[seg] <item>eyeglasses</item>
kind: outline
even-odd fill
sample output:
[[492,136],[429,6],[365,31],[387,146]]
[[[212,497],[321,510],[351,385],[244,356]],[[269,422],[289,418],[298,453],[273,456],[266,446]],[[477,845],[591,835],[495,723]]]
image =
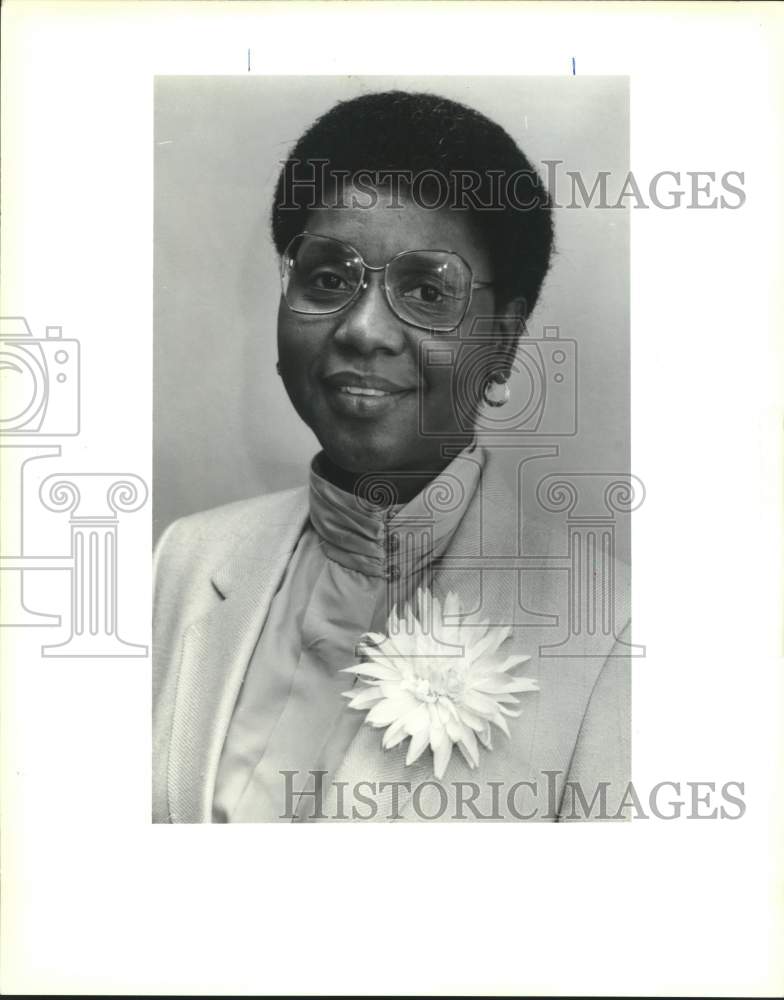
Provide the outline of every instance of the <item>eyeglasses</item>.
[[493,282],[475,281],[469,264],[457,253],[439,250],[418,250],[401,252],[382,266],[367,265],[357,250],[348,244],[330,237],[301,233],[290,242],[283,255],[281,267],[281,280],[284,299],[291,311],[305,315],[318,316],[336,313],[352,304],[366,287],[368,272],[383,272],[385,296],[390,309],[402,321],[415,327],[436,332],[450,332],[458,326],[467,312],[474,288],[489,286]]

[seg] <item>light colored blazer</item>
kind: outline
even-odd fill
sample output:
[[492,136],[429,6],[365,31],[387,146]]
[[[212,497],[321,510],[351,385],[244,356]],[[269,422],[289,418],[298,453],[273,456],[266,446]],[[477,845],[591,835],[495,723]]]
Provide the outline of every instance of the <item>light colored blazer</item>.
[[[548,523],[522,518],[523,549],[542,569],[508,565],[518,551],[519,507],[513,492],[502,485],[490,452],[479,486],[434,576],[438,589],[458,591],[462,605],[494,624],[514,626],[508,651],[532,655],[522,673],[538,678],[540,691],[521,695],[522,716],[509,720],[511,739],[497,733],[492,751],[482,750],[479,767],[471,771],[455,751],[440,788],[434,783],[429,750],[413,766],[405,767],[405,745],[383,751],[379,731],[363,725],[349,747],[335,781],[375,783],[376,819],[586,819],[586,814],[574,792],[575,783],[595,812],[606,794],[605,816],[612,819],[625,792],[630,770],[629,592],[627,567],[615,562],[614,625],[609,635],[599,629],[572,636],[566,656],[553,646],[568,636],[569,572],[547,567],[553,556],[564,562],[565,534]],[[308,518],[308,490],[302,487],[230,504],[175,521],[164,533],[156,549],[153,630],[153,822],[209,822],[218,763],[237,696],[272,599]],[[394,791],[398,801],[391,803],[393,781],[408,783]],[[479,786],[473,795],[468,782]]]

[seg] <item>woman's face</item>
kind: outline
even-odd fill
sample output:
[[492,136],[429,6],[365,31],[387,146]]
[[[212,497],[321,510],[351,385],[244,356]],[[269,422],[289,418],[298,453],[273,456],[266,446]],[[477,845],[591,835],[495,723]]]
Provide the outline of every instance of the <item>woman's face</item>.
[[[278,317],[278,343],[281,375],[290,398],[298,413],[315,434],[331,462],[349,473],[427,471],[440,469],[446,463],[441,451],[442,440],[455,441],[466,429],[465,403],[459,415],[454,409],[451,365],[421,365],[420,344],[424,340],[434,343],[432,334],[403,322],[390,309],[383,289],[383,272],[367,272],[368,285],[355,301],[337,313],[310,317],[292,312],[282,297]],[[314,210],[307,219],[307,232],[342,240],[355,248],[369,266],[383,265],[400,252],[427,249],[451,250],[470,264],[475,281],[493,281],[488,253],[474,235],[465,214],[447,210],[427,210],[405,200],[401,208],[388,208],[381,196],[371,208],[329,208]],[[476,288],[460,329],[467,332],[476,318],[492,316],[494,304],[493,288]],[[362,395],[361,389],[370,387],[383,394]],[[444,346],[455,347],[456,330]],[[344,204],[352,202],[349,188]]]

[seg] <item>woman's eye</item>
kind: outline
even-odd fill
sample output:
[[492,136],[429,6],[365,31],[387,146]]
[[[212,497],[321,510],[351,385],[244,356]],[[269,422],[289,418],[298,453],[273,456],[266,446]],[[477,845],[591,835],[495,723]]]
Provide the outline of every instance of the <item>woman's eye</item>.
[[334,272],[320,272],[312,276],[311,283],[316,289],[320,290],[335,291],[348,289],[348,284],[342,276]]
[[406,294],[408,296],[429,304],[436,304],[444,300],[443,292],[433,284],[423,283],[410,289]]

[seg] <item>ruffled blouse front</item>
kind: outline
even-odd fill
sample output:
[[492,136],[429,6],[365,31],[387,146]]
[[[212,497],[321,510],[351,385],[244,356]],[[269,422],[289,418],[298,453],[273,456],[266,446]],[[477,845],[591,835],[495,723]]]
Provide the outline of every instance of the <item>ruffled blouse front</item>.
[[405,505],[375,506],[333,485],[320,475],[318,455],[310,467],[310,519],[293,553],[254,650],[231,721],[218,768],[213,804],[214,822],[262,822],[310,818],[315,796],[296,792],[315,787],[311,771],[325,772],[324,782],[331,780],[365,715],[348,707],[344,694],[356,679],[340,670],[357,662],[355,648],[363,632],[384,631],[391,606],[411,600],[418,586],[427,584],[435,563],[446,550],[476,490],[485,456],[480,446],[474,446],[461,452],[427,487]]

